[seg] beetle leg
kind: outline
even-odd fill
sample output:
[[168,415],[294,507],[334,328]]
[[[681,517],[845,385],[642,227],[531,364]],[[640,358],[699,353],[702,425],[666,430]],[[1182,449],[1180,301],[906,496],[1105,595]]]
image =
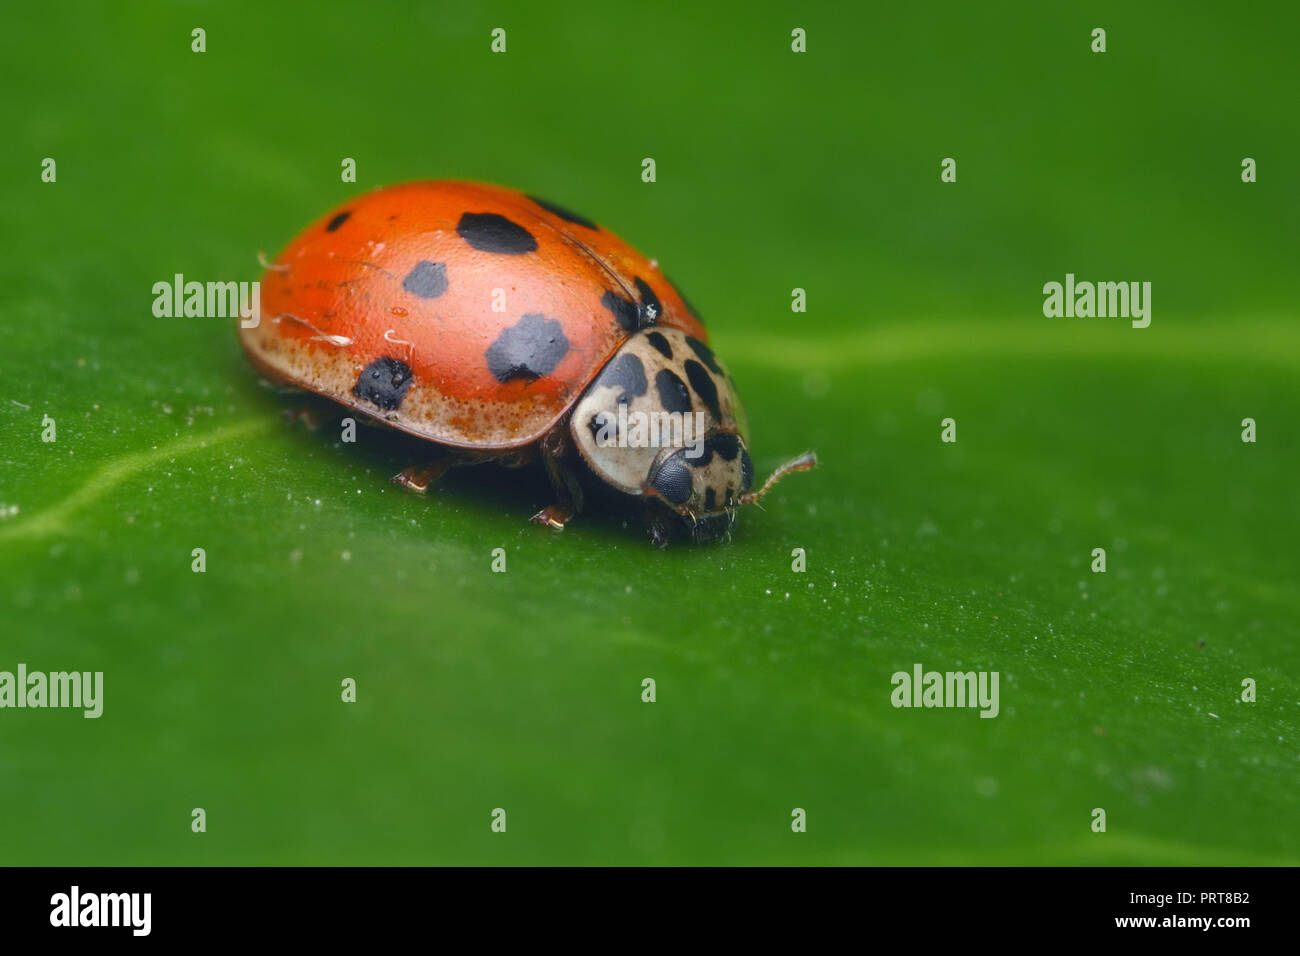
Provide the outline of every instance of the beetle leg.
[[650,536],[651,542],[656,548],[665,549],[670,544],[675,520],[654,502],[646,501],[643,507],[642,516],[645,527]]
[[545,525],[555,531],[563,531],[567,523],[574,516],[575,510],[571,504],[556,504],[545,507],[531,518],[532,522]]
[[420,494],[426,493],[430,484],[442,477],[455,463],[453,457],[449,456],[428,464],[408,467],[393,477],[391,481],[408,491]]
[[324,410],[319,404],[303,404],[285,410],[284,415],[287,423],[291,426],[300,422],[310,431],[315,431],[328,421],[339,416],[332,410]]
[[562,531],[569,520],[583,508],[583,492],[580,484],[573,472],[564,464],[563,459],[569,448],[564,437],[565,429],[557,429],[541,441],[540,453],[549,479],[558,500],[556,504],[547,506],[532,517],[534,523],[544,524],[556,531]]

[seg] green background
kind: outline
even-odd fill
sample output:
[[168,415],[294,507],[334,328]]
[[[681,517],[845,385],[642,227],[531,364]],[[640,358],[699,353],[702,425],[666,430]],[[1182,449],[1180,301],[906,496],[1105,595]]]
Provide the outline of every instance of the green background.
[[[1237,13],[1210,4],[970,5],[739,4],[687,11],[649,4],[274,4],[49,4],[4,14],[0,289],[0,669],[105,671],[105,713],[0,710],[0,863],[522,863],[1267,864],[1300,862],[1297,493],[1297,239],[1300,218],[1294,5]],[[153,318],[151,285],[178,272],[198,281],[258,278],[257,251],[272,254],[313,218],[362,190],[410,178],[499,181],[555,200],[603,223],[660,261],[699,308],[748,405],[758,472],[812,447],[823,467],[788,479],[719,547],[652,549],[636,524],[596,509],[556,536],[526,522],[548,498],[543,477],[488,468],[454,474],[422,500],[387,483],[421,448],[367,430],[355,446],[283,422],[283,401],[256,384],[227,321]],[[890,674],[914,666],[999,671],[1002,714],[892,708]],[[1153,282],[1152,323],[1043,317],[1041,287],[1064,276]],[[1089,52],[1093,26],[1108,29],[1107,53]],[[489,53],[492,28],[507,29],[508,53]],[[341,158],[357,159],[358,183],[340,183]],[[1089,572],[1092,548],[1108,550],[1108,573]],[[957,158],[958,182],[940,183],[942,158]],[[57,420],[57,443],[40,442],[42,415]],[[1244,156],[1258,160],[1259,182],[1241,183]],[[359,682],[356,704],[339,701],[343,677]],[[794,26],[807,29],[807,54],[789,50]],[[40,182],[42,158],[57,159],[57,183]],[[507,550],[508,573],[490,573],[494,547]],[[1258,421],[1258,443],[1241,442],[1242,418]],[[794,287],[807,289],[807,314],[790,312]],[[190,832],[193,807],[207,810],[207,833]],[[1092,808],[1108,811],[1107,833],[1090,831]],[[1258,702],[1239,702],[1245,677],[1258,681]],[[657,703],[641,703],[642,678],[657,680]],[[202,26],[208,52],[190,52],[190,29]],[[793,808],[807,810],[808,832],[790,832]],[[640,181],[645,156],[657,159],[658,182]],[[505,835],[488,826],[495,807],[508,810]],[[206,549],[207,573],[190,572],[194,547]],[[957,420],[956,444],[938,438],[946,416]],[[792,549],[806,549],[807,572],[791,572]]]

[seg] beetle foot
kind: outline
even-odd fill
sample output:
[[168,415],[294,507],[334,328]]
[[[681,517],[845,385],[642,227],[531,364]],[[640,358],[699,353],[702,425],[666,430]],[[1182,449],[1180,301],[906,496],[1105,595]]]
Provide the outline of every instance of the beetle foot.
[[543,524],[555,531],[563,531],[567,523],[573,516],[574,510],[571,506],[561,505],[549,505],[530,518],[533,523]]
[[673,535],[673,519],[655,507],[647,505],[642,514],[644,524],[653,546],[659,549],[666,549],[671,542]]
[[300,422],[309,430],[314,431],[318,429],[332,416],[324,414],[318,406],[310,405],[301,405],[296,407],[285,410],[284,415],[287,423],[291,426]]
[[400,486],[407,491],[418,494],[426,493],[430,485],[445,474],[452,464],[449,460],[444,459],[425,465],[408,467],[391,478],[392,483]]

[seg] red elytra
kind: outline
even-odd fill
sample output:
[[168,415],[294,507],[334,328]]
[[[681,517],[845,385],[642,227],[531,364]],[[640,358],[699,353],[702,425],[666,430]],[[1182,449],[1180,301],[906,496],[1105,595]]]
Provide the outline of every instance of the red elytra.
[[[290,243],[262,278],[262,323],[241,333],[246,350],[263,371],[384,420],[395,427],[454,447],[511,449],[538,439],[573,401],[632,331],[614,310],[635,317],[642,307],[637,281],[648,286],[661,308],[653,321],[707,341],[707,331],[651,261],[622,240],[576,216],[507,188],[462,182],[428,181],[381,188],[329,212]],[[489,348],[525,314],[539,314],[561,321],[569,348],[545,375],[519,374],[501,381],[484,358]],[[395,358],[409,367],[413,380],[397,409],[378,409],[352,392],[362,370],[381,356]]]

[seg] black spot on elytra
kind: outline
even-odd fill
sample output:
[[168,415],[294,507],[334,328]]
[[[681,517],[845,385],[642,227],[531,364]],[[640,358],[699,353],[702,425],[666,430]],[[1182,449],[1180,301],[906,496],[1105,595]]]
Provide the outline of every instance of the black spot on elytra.
[[400,405],[412,383],[412,371],[406,363],[390,357],[382,357],[372,362],[362,371],[353,390],[354,395],[387,411],[395,410]]
[[689,413],[692,409],[692,405],[689,392],[685,384],[676,374],[669,370],[663,369],[656,374],[656,385],[658,392],[661,406],[665,411],[672,412]]
[[713,379],[701,364],[693,360],[688,359],[684,364],[686,374],[692,388],[703,401],[715,420],[720,420],[722,417],[719,405],[719,400],[717,387]]
[[529,194],[528,198],[539,206],[566,221],[594,230],[599,228],[594,222],[563,207]]
[[464,213],[458,222],[457,233],[474,248],[486,252],[511,255],[519,255],[534,251],[538,248],[536,240],[528,230],[503,216],[495,213]]
[[612,313],[619,326],[627,331],[636,331],[639,327],[640,314],[636,304],[618,295],[612,291],[607,291],[602,295],[601,304]]
[[631,399],[645,394],[647,390],[647,382],[643,364],[638,356],[626,352],[620,355],[605,368],[597,381],[597,386],[619,388],[621,392],[616,404],[630,404]]
[[712,511],[716,510],[716,496],[715,489],[711,486],[706,488],[705,499],[705,509],[708,511]]
[[753,462],[747,450],[741,449],[741,467],[742,473],[741,494],[747,493],[751,488],[753,484],[754,473]]
[[524,314],[514,326],[504,329],[485,354],[489,370],[503,384],[514,379],[534,380],[554,370],[570,349],[560,321],[548,319],[540,313]]
[[691,336],[686,336],[687,343],[703,363],[712,371],[717,374],[723,374],[722,370],[716,359],[715,354],[707,345]]
[[672,285],[678,296],[686,307],[689,313],[698,321],[702,321],[698,312],[682,291],[678,285],[665,275],[664,278]]
[[431,299],[441,296],[448,288],[445,265],[424,260],[418,263],[403,280],[402,286],[404,290],[422,298]]
[[652,289],[641,278],[633,278],[641,299],[640,306],[641,328],[654,324],[663,314],[662,304]]
[[690,470],[683,463],[681,453],[677,453],[665,460],[649,484],[665,499],[674,504],[681,504],[689,498],[692,488],[692,478]]
[[665,357],[671,359],[673,356],[672,348],[666,337],[660,332],[654,331],[647,334],[647,342]]
[[327,232],[334,232],[344,224],[350,217],[351,213],[346,211],[334,216],[326,226]]

